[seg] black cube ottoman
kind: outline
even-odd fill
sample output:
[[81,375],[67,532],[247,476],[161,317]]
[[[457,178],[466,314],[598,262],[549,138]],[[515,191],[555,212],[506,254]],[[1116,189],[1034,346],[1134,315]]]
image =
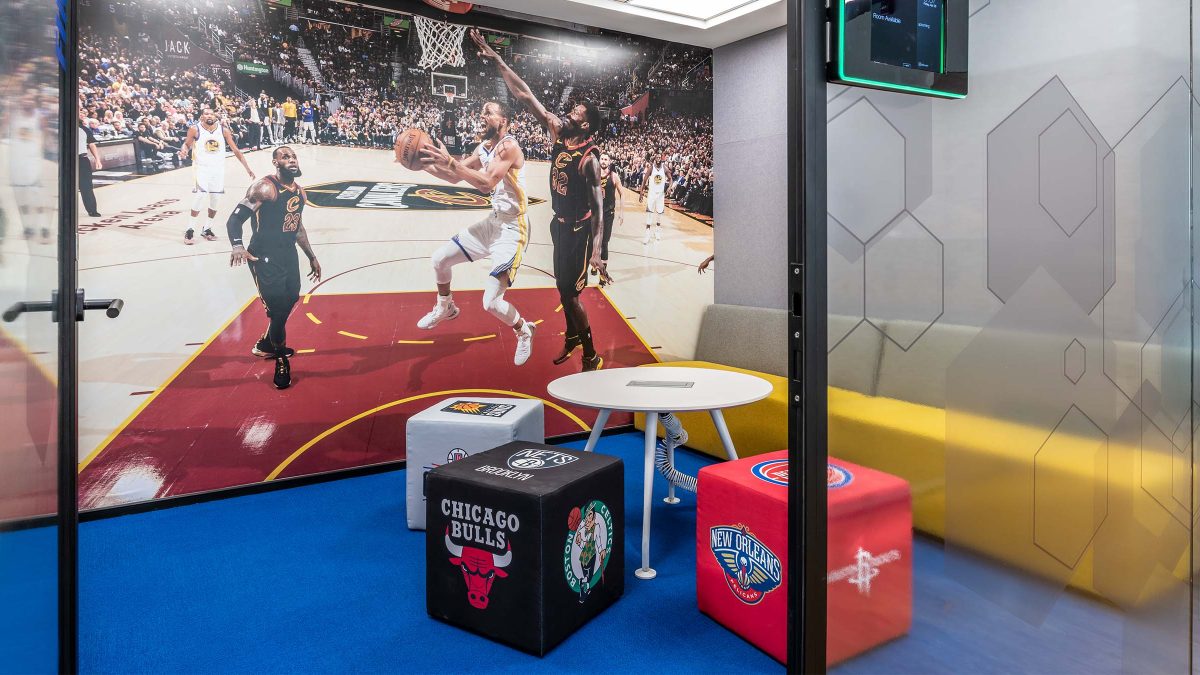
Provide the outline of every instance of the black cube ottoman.
[[623,594],[624,558],[623,466],[619,458],[534,443],[516,441],[436,468],[426,475],[427,515],[427,610],[431,616],[532,653],[542,656]]

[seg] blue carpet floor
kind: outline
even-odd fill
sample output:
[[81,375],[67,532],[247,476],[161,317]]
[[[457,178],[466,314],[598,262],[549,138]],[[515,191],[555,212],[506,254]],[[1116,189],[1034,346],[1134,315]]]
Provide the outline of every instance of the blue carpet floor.
[[[650,582],[632,576],[640,558],[642,437],[635,433],[605,437],[599,450],[622,457],[626,471],[626,592],[622,599],[543,658],[534,657],[428,618],[424,607],[424,533],[406,529],[403,471],[86,523],[80,529],[80,668],[84,673],[179,672],[584,672],[783,672],[781,665],[698,612],[695,599],[695,496],[685,493],[679,506],[664,505],[665,481],[657,480],[654,506],[652,562],[659,575]],[[680,467],[692,474],[707,461],[687,451],[678,454]]]
[[0,673],[51,673],[57,671],[57,528],[43,527],[0,534]]

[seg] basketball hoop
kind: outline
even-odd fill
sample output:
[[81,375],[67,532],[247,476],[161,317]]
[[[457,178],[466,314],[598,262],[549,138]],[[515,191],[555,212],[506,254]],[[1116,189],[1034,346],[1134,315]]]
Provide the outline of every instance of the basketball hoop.
[[447,105],[452,105],[456,97],[455,93],[452,91],[448,91],[444,93]]
[[436,20],[418,15],[414,17],[422,50],[422,55],[417,67],[424,69],[430,69],[444,64],[460,68],[466,64],[462,49],[466,26]]

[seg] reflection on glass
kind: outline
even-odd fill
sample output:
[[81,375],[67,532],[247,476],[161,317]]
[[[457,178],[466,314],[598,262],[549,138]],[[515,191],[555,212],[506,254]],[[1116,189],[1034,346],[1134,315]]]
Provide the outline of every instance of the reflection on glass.
[[[52,672],[56,667],[56,528],[45,525],[56,510],[57,492],[56,396],[57,330],[48,313],[25,313],[0,323],[0,668],[17,672]],[[0,311],[24,301],[49,301],[57,286],[58,123],[58,66],[55,55],[55,4],[38,0],[17,0],[0,4]]]

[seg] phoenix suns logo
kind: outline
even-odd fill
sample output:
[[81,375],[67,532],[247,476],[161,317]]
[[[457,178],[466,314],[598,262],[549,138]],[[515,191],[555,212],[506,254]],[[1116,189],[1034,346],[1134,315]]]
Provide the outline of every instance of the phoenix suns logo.
[[446,412],[479,416],[486,416],[496,418],[502,417],[516,407],[510,404],[503,404],[487,403],[475,401],[459,400],[444,407],[441,411]]
[[[394,182],[358,181],[338,181],[315,185],[307,188],[308,203],[321,208],[349,208],[399,210],[450,210],[454,209],[479,210],[492,208],[491,195],[472,188],[440,185]],[[530,205],[544,203],[545,200],[529,198]]]

